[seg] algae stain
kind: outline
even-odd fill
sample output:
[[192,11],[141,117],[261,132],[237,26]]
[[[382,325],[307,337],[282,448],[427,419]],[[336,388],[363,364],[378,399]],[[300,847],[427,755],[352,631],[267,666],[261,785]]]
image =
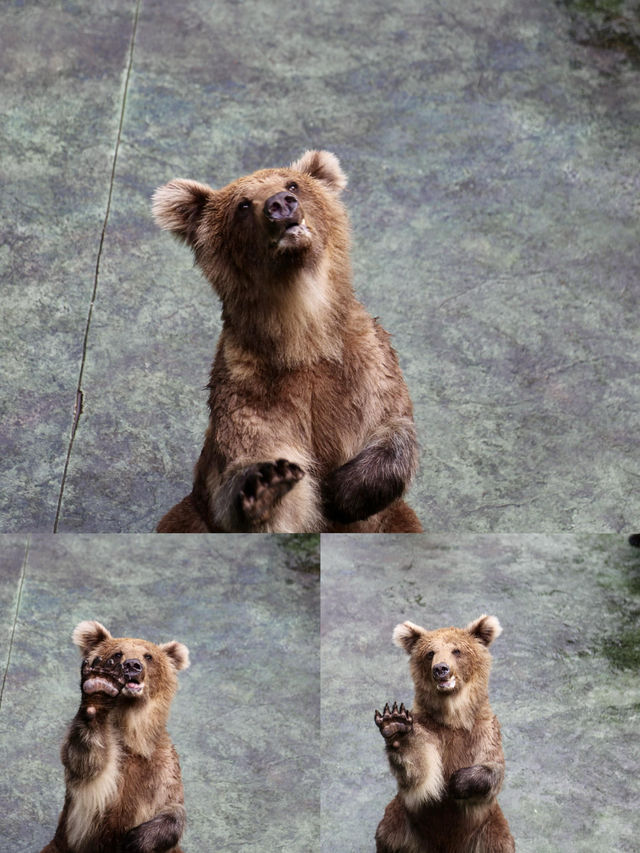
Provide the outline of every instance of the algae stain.
[[622,55],[636,67],[640,67],[640,7],[637,0],[560,0],[561,5],[567,9],[571,19],[570,37],[582,46],[614,51]]
[[277,544],[284,553],[286,567],[292,570],[310,574],[320,574],[320,534],[286,534],[277,536]]
[[616,669],[623,670],[637,670],[640,666],[640,627],[633,627],[623,631],[615,637],[606,638],[602,643],[598,651],[604,655]]

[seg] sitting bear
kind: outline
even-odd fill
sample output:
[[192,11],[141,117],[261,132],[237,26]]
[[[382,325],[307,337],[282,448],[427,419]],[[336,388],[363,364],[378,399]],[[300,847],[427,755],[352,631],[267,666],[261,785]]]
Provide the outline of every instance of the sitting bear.
[[388,335],[355,298],[351,282],[348,221],[340,196],[347,180],[334,154],[310,150],[289,167],[258,171],[219,190],[188,180],[174,180],[155,191],[153,209],[156,222],[191,246],[195,259],[222,301],[223,326],[210,376],[210,420],[201,454],[195,468],[192,492],[163,517],[158,532],[236,531],[241,532],[419,532],[422,526],[402,498],[417,465],[417,443],[409,395]]
[[398,793],[388,806],[376,832],[376,853],[513,853],[515,846],[509,827],[496,799],[504,778],[504,762],[499,724],[489,705],[488,686],[491,658],[488,648],[502,630],[496,617],[484,615],[463,629],[451,628],[428,631],[410,622],[395,626],[393,641],[408,652],[415,691],[413,710],[386,705],[382,713],[375,711],[375,722],[385,740],[387,756],[398,785]]
[[84,657],[81,668],[81,704],[63,743],[61,757],[65,769],[66,797],[54,839],[40,853],[182,853],[179,842],[185,826],[183,789],[178,758],[166,729],[169,707],[177,687],[176,673],[189,665],[188,649],[175,641],[158,646],[140,639],[115,638],[97,621],[83,621],[74,629],[73,639]]

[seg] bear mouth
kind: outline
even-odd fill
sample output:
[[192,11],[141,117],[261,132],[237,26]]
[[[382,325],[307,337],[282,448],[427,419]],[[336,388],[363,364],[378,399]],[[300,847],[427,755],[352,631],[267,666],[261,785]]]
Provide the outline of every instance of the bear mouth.
[[445,680],[436,681],[436,688],[439,692],[446,693],[452,692],[456,687],[456,677],[452,675],[449,679]]
[[302,249],[307,248],[311,243],[311,232],[304,219],[299,222],[293,220],[286,224],[278,239],[271,243],[278,251],[284,251]]
[[144,683],[139,681],[136,678],[132,678],[127,681],[122,690],[122,694],[126,696],[135,697],[142,695],[144,688]]

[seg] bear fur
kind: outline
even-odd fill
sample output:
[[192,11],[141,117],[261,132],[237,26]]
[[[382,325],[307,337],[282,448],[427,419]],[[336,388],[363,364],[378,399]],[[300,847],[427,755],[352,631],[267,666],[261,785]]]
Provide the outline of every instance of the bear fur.
[[80,708],[70,725],[62,747],[61,756],[65,771],[66,795],[54,839],[41,853],[183,853],[178,843],[185,827],[183,787],[178,757],[166,729],[170,704],[177,688],[177,672],[189,666],[188,649],[175,640],[158,646],[141,639],[115,638],[97,621],[83,621],[74,629],[73,640],[82,652]]
[[504,761],[499,724],[489,705],[488,688],[491,658],[488,648],[502,630],[496,617],[484,615],[463,629],[453,627],[430,631],[407,621],[395,627],[392,640],[409,654],[415,693],[413,711],[394,705],[375,712],[375,721],[385,740],[388,760],[398,785],[398,793],[387,807],[376,833],[376,853],[514,853],[515,844],[508,825],[496,799],[504,778]]
[[409,395],[388,335],[357,301],[352,290],[347,213],[339,198],[347,182],[335,155],[325,151],[309,151],[288,167],[258,171],[217,190],[193,181],[176,179],[156,191],[152,207],[157,223],[191,246],[198,264],[222,301],[223,326],[210,376],[210,420],[201,454],[195,468],[192,493],[160,520],[158,532],[307,532],[330,531],[379,532],[420,532],[420,523],[402,498],[417,466],[417,443]]

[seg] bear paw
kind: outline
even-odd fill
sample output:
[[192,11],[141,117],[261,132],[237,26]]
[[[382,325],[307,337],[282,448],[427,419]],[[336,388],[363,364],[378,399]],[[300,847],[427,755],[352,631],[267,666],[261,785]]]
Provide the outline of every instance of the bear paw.
[[474,797],[485,797],[491,792],[492,786],[491,774],[489,768],[482,765],[475,765],[470,767],[462,768],[454,772],[450,778],[449,785],[449,792],[452,797],[456,799],[468,799]]
[[125,684],[126,680],[121,662],[111,658],[104,662],[99,656],[89,663],[89,659],[83,659],[81,667],[81,688],[83,695],[104,694],[110,697],[114,697],[118,695]]
[[284,459],[279,459],[275,463],[269,462],[253,465],[246,469],[245,475],[242,481],[238,498],[238,506],[240,517],[250,524],[263,523],[269,520],[272,511],[285,494],[289,492],[304,475],[303,470],[297,465]]
[[397,702],[394,702],[393,707],[389,708],[388,702],[385,706],[382,714],[376,710],[374,716],[375,723],[378,727],[388,746],[395,748],[399,747],[401,737],[409,733],[413,730],[413,718],[411,713],[402,703],[398,709]]

